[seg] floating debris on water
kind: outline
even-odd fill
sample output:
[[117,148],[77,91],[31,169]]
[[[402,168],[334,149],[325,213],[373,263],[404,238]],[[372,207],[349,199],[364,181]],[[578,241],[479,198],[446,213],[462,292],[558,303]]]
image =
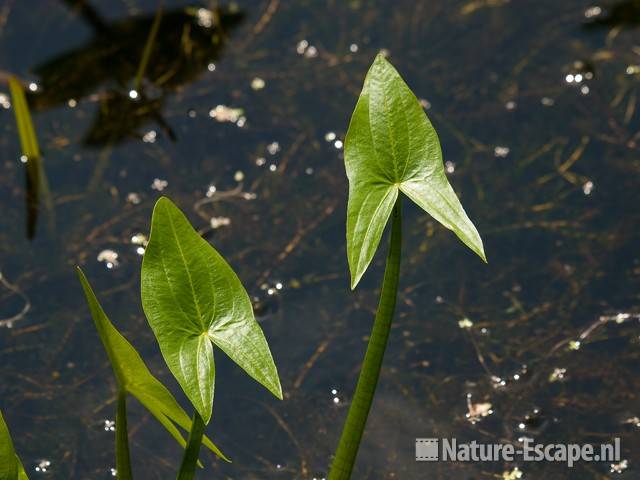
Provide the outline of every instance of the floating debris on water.
[[462,329],[468,329],[472,328],[473,324],[473,323],[470,319],[465,317],[465,318],[462,319],[458,321],[458,326]]
[[506,386],[506,380],[500,377],[493,375],[491,378],[492,386],[497,389],[501,388]]
[[129,91],[129,97],[134,100],[138,99],[139,95],[137,91],[134,89],[133,89]]
[[148,143],[155,143],[157,135],[157,133],[155,130],[151,130],[144,134],[142,138],[143,142]]
[[493,414],[492,404],[488,402],[476,403],[472,403],[471,399],[472,395],[469,393],[467,396],[467,406],[468,410],[465,416],[468,421],[472,424],[476,424],[478,422],[483,418]]
[[130,192],[127,196],[126,198],[127,202],[133,205],[137,205],[141,203],[141,198],[139,194],[134,192]]
[[77,105],[77,101],[75,99],[71,98],[70,98],[67,103],[67,105],[71,108],[75,108]]
[[624,459],[618,463],[612,464],[610,464],[610,473],[616,473],[620,474],[628,468],[628,460]]
[[0,106],[1,106],[5,109],[9,109],[11,106],[10,100],[8,95],[4,94],[5,93],[0,93]]
[[523,478],[523,473],[518,467],[514,467],[513,470],[503,472],[502,476],[502,480],[518,480],[522,478]]
[[334,147],[337,149],[342,149],[343,145],[343,142],[339,139],[334,142]]
[[117,472],[116,468],[111,467],[110,470],[110,472],[111,476],[116,477],[117,477]]
[[625,424],[630,424],[636,426],[634,427],[640,428],[640,417],[636,416],[625,419],[622,423]]
[[424,110],[428,110],[431,109],[432,105],[429,101],[423,98],[419,99],[419,101],[420,104]]
[[591,6],[584,11],[584,17],[590,19],[599,16],[602,12],[602,8],[599,6]]
[[35,466],[34,470],[39,473],[47,473],[49,470],[51,466],[51,461],[50,461],[46,459],[41,459],[43,460],[39,460]]
[[264,157],[260,157],[258,158],[257,158],[255,163],[256,163],[257,166],[264,166],[266,163],[266,159]]
[[353,53],[357,53],[359,49],[359,47],[356,43],[352,43],[349,47],[350,52]]
[[31,92],[35,92],[38,91],[39,87],[35,82],[31,82],[30,84],[29,82],[28,88]]
[[626,74],[629,75],[633,75],[640,74],[640,65],[628,65],[626,69]]
[[326,142],[331,142],[335,141],[336,137],[336,133],[332,131],[330,131],[325,134],[324,138]]
[[506,102],[505,106],[506,110],[511,111],[515,110],[517,106],[516,102],[512,100],[513,101],[510,101]]
[[549,381],[552,382],[562,381],[566,379],[566,375],[567,369],[565,368],[555,368],[551,374],[549,376]]
[[553,106],[555,104],[555,100],[549,97],[543,97],[541,100],[541,104],[544,106],[549,107]]
[[251,88],[256,91],[264,89],[266,85],[266,83],[263,79],[259,77],[256,77],[252,79],[251,84]]
[[446,161],[445,164],[445,171],[450,174],[453,174],[455,171],[456,166],[454,162],[450,161]]
[[594,186],[593,182],[592,181],[588,181],[584,183],[582,187],[583,193],[586,195],[590,195],[593,190]]
[[243,172],[239,170],[235,172],[234,177],[234,181],[238,182],[242,182],[243,181],[245,177]]
[[578,340],[573,340],[569,342],[568,350],[578,351],[581,347],[581,342]]
[[168,181],[162,179],[156,178],[152,181],[151,187],[153,190],[162,191],[168,186]]
[[216,69],[216,65],[213,63],[209,63],[207,66],[208,71],[210,72],[214,72]]
[[309,43],[306,39],[302,39],[296,46],[296,51],[299,55],[303,55],[306,58],[313,58],[317,57],[318,53],[317,48]]
[[97,257],[97,261],[105,264],[108,269],[118,268],[119,264],[119,254],[113,250],[109,249],[105,249],[100,252]]
[[312,167],[308,167],[305,169],[305,173],[308,175],[312,175],[314,173],[314,169]]
[[196,22],[200,26],[206,28],[210,28],[214,26],[215,20],[214,12],[208,9],[204,8],[198,8],[195,13]]
[[234,108],[223,105],[218,105],[209,111],[209,116],[217,121],[221,123],[226,123],[224,122],[239,124],[238,126],[243,126],[246,120],[244,116],[244,110],[241,108]]
[[137,246],[136,251],[137,255],[144,255],[146,247],[148,243],[148,239],[147,236],[141,233],[136,233],[131,238],[131,243]]
[[230,218],[226,217],[212,217],[210,220],[210,225],[212,229],[217,229],[224,226],[230,226],[231,222]]
[[276,141],[271,142],[266,148],[269,154],[272,155],[276,155],[280,150],[280,144]]
[[105,419],[104,422],[104,431],[113,432],[115,431],[115,421],[113,420]]
[[494,149],[494,153],[495,157],[502,158],[507,157],[510,151],[509,147],[503,146],[496,146]]

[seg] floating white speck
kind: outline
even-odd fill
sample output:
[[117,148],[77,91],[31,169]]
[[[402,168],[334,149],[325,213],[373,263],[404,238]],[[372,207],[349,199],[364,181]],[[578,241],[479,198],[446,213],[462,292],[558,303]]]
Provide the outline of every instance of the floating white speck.
[[340,140],[336,140],[334,143],[334,147],[337,149],[342,149],[343,145],[343,142]]
[[75,108],[77,105],[77,101],[75,99],[71,98],[72,99],[69,99],[67,103],[70,108]]
[[335,132],[331,131],[329,132],[327,132],[324,137],[325,141],[330,142],[334,141],[336,139],[336,135]]
[[269,167],[269,169],[271,172],[275,172],[277,170],[277,166],[275,164],[271,164]]
[[354,53],[358,52],[359,48],[359,47],[356,43],[352,43],[349,48],[350,52]]
[[266,159],[264,157],[260,157],[258,158],[257,158],[255,163],[256,163],[257,166],[264,166],[266,163]]
[[127,202],[134,205],[137,205],[141,203],[141,199],[139,194],[134,192],[132,192],[127,195]]
[[317,57],[318,53],[317,48],[311,44],[304,53],[305,58],[313,58]]
[[138,92],[134,89],[133,89],[129,91],[129,97],[134,100],[138,98],[139,96]]
[[119,267],[119,254],[113,250],[109,249],[105,249],[100,252],[97,257],[97,261],[106,264],[107,269],[111,269]]
[[580,90],[580,91],[582,95],[586,95],[589,94],[590,90],[590,89],[587,85],[583,85]]
[[565,78],[565,81],[568,83],[573,83],[575,79],[574,75],[572,74],[567,74]]
[[147,236],[142,233],[137,233],[133,235],[132,236],[130,240],[133,245],[137,245],[141,246],[146,247],[148,243],[148,239]]
[[213,63],[209,63],[207,66],[208,71],[213,72],[216,70],[216,65]]
[[223,105],[218,105],[209,111],[209,116],[219,122],[224,122],[237,123],[244,113],[244,110],[241,108],[234,108]]
[[151,187],[153,190],[162,191],[168,186],[168,181],[162,179],[156,178],[152,181]]
[[304,54],[309,44],[307,40],[302,40],[297,44],[296,49],[297,53],[301,55]]
[[208,9],[204,8],[199,8],[196,12],[196,20],[198,25],[202,27],[209,28],[213,27],[215,19],[214,12]]
[[625,459],[615,464],[610,464],[610,473],[616,473],[620,474],[621,473],[628,468],[628,460]]
[[554,368],[553,372],[550,374],[549,379],[550,382],[555,382],[559,381],[564,380],[566,375],[567,369],[565,368]]
[[144,134],[142,138],[143,142],[148,143],[155,143],[157,135],[156,131],[155,130],[151,130]]
[[104,422],[104,430],[110,432],[114,432],[115,430],[115,421],[107,419],[105,419]]
[[505,104],[505,108],[510,111],[516,110],[515,109],[517,105],[515,101],[509,101]]
[[428,110],[430,109],[432,105],[431,104],[428,100],[422,98],[422,99],[419,100],[419,102],[423,109]]
[[494,149],[494,153],[495,157],[503,158],[508,156],[508,155],[510,151],[509,147],[503,146],[496,146]]
[[276,141],[275,141],[271,143],[266,147],[269,154],[273,155],[277,154],[280,150],[280,146],[278,142]]
[[3,93],[0,93],[0,106],[1,106],[5,109],[9,109],[11,106],[10,99],[9,101],[9,96]]
[[40,473],[44,473],[48,472],[50,467],[51,467],[51,461],[50,461],[46,459],[41,459],[43,460],[39,460],[35,467],[35,471]]
[[602,13],[602,10],[600,6],[594,6],[587,8],[584,12],[584,16],[587,18],[592,18],[598,16]]
[[28,162],[28,157],[25,155],[21,155],[20,158],[20,162],[23,163],[23,164]]
[[234,175],[234,179],[236,182],[240,182],[244,180],[245,177],[243,172],[239,170],[237,171],[236,171]]
[[308,167],[305,169],[305,173],[308,175],[312,175],[314,173],[314,169],[312,167]]
[[254,90],[261,90],[265,87],[266,83],[263,79],[259,77],[255,77],[251,82],[251,88]]
[[639,74],[640,72],[640,65],[628,65],[626,69],[626,74],[628,75],[632,75]]
[[594,186],[593,182],[592,181],[588,181],[584,183],[582,188],[583,192],[585,195],[589,195],[592,193]]
[[455,163],[451,161],[447,161],[446,163],[445,161],[445,169],[447,173],[451,174],[455,172],[455,167],[456,167]]
[[458,326],[463,329],[469,329],[473,326],[473,322],[468,318],[464,318],[458,321]]
[[37,84],[33,82],[32,82],[28,84],[28,89],[33,92],[36,92],[38,89],[39,88]]
[[212,229],[217,229],[223,226],[228,226],[232,223],[231,222],[230,218],[226,217],[212,217],[210,220],[210,225]]
[[553,106],[555,102],[554,99],[553,99],[549,97],[543,97],[541,100],[541,104],[544,106],[548,107]]

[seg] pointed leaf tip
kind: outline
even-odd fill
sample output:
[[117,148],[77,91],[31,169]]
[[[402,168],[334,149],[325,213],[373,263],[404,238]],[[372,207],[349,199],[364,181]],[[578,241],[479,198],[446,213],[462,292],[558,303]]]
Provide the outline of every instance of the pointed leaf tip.
[[438,136],[419,102],[393,66],[383,55],[378,54],[367,74],[363,88],[353,113],[345,141],[345,166],[349,184],[349,197],[347,219],[347,251],[351,276],[351,288],[355,288],[371,261],[378,246],[399,190],[406,195],[441,224],[455,233],[464,244],[486,261],[482,241],[475,227],[467,215],[446,176]]

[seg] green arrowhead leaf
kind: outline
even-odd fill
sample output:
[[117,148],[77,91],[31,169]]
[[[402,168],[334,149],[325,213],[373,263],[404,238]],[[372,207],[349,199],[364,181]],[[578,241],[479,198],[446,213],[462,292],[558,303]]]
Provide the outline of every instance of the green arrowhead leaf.
[[[167,430],[184,449],[186,442],[179,430],[175,426],[176,424],[188,432],[191,427],[191,420],[166,387],[152,375],[148,368],[136,350],[113,325],[104,312],[82,270],[77,267],[77,272],[81,283],[93,318],[101,340],[108,356],[119,386],[138,399]],[[229,461],[215,445],[206,436],[202,442],[220,458]]]
[[475,227],[466,214],[445,174],[440,145],[437,135],[419,102],[395,69],[382,55],[378,55],[367,73],[362,91],[352,116],[345,142],[345,163],[349,184],[349,195],[347,221],[347,249],[352,289],[356,286],[373,258],[397,196],[402,192],[444,226],[452,231],[472,250],[486,261],[482,241]]
[[169,199],[162,197],[157,202],[153,213],[150,239],[144,256],[142,268],[142,300],[144,311],[157,339],[166,363],[204,421],[208,423],[212,413],[215,373],[213,355],[213,344],[221,349],[253,378],[282,400],[282,391],[277,371],[264,335],[254,316],[250,300],[238,277],[218,252],[196,232],[184,215]]
[[13,443],[7,426],[0,411],[0,480],[28,480],[25,470],[14,449]]

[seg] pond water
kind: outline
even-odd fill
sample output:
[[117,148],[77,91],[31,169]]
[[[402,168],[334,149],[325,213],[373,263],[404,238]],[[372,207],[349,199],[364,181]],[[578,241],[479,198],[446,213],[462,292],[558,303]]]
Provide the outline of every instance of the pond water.
[[[111,319],[143,355],[153,372],[179,395],[142,314],[139,296],[142,234],[147,236],[152,206],[159,195],[169,195],[233,266],[252,296],[281,375],[286,400],[280,403],[217,351],[217,389],[210,435],[235,462],[227,465],[205,452],[203,478],[250,479],[323,479],[345,417],[372,322],[384,261],[383,247],[356,292],[349,291],[345,246],[346,179],[344,174],[342,142],[365,72],[377,52],[384,50],[423,103],[440,136],[451,182],[483,238],[489,262],[486,266],[454,237],[407,201],[400,302],[354,479],[456,479],[519,478],[640,478],[640,253],[639,3],[556,0],[309,1],[248,0],[214,7],[215,15],[192,9],[189,1],[165,0],[158,35],[140,86],[134,83],[145,43],[159,5],[155,0],[30,1],[4,0],[0,3],[0,69],[33,84],[29,96],[50,192],[39,192],[39,209],[28,186],[11,107],[0,108],[0,272],[0,405],[31,478],[112,479],[114,433],[107,427],[115,414],[115,383],[73,269],[81,264]],[[514,442],[525,436],[543,443],[604,443],[620,436],[624,463],[581,463],[571,469],[560,463],[416,463],[415,437],[456,437],[459,441]],[[135,400],[130,401],[130,425],[136,479],[170,479],[182,453],[175,443]]]

